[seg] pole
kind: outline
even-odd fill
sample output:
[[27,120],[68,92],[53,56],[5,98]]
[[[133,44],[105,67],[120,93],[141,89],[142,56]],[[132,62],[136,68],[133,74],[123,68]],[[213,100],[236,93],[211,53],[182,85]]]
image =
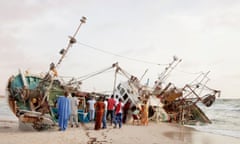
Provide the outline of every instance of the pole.
[[[61,53],[62,55],[58,62],[56,66],[53,65],[55,64],[51,64],[49,72],[52,68],[53,68],[57,67],[56,68],[59,66],[66,55],[70,47],[75,43],[76,43],[76,39],[75,38],[80,28],[83,23],[86,23],[86,20],[87,18],[83,16],[77,29],[72,37],[71,36],[69,37],[70,39],[68,44],[66,50],[65,49],[61,50]],[[47,102],[49,99],[50,89],[52,88],[53,82],[53,78],[51,78],[50,85],[48,86],[43,98],[41,103],[42,105],[47,98]],[[52,116],[51,110],[50,113]],[[48,71],[48,73],[47,76],[49,73]]]
[[62,51],[62,55],[57,64],[56,67],[58,67],[61,63],[63,59],[66,55],[70,47],[72,47],[73,44],[76,43],[76,39],[75,38],[77,34],[78,33],[80,28],[82,24],[86,23],[87,18],[83,16],[81,20],[80,19],[80,23],[77,29],[73,35],[74,36],[69,36],[70,39],[66,49],[67,50],[63,49]]

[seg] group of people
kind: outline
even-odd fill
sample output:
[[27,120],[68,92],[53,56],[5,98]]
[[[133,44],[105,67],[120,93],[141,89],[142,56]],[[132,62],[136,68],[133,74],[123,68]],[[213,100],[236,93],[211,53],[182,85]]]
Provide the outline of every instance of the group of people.
[[[120,98],[118,102],[112,96],[109,100],[103,97],[101,97],[96,101],[94,97],[91,97],[87,102],[88,106],[89,118],[90,121],[95,121],[95,125],[94,130],[98,130],[101,128],[107,128],[107,116],[110,115],[111,117],[111,125],[114,121],[115,127],[118,123],[120,128],[121,128],[122,124],[122,112],[123,104],[121,99]],[[71,127],[75,127],[73,126],[79,127],[78,120],[78,106],[79,102],[74,93],[73,93],[71,98],[68,98],[69,94],[68,92],[64,92],[64,96],[59,96],[57,100],[58,119],[59,131],[65,131],[68,126],[68,122],[70,119],[70,123]]]
[[[116,128],[118,124],[120,129],[122,126],[122,117],[123,109],[124,103],[123,105],[122,99],[114,99],[114,97],[112,94],[111,98],[107,99],[106,97],[99,97],[99,98],[96,102],[93,97],[89,100],[87,102],[89,106],[89,116],[90,121],[94,121],[95,119],[95,125],[94,129],[96,130],[103,129],[107,128],[107,118],[110,117],[110,122],[111,126],[114,122],[114,127]],[[95,115],[96,113],[96,117]]]
[[[122,127],[122,123],[126,123],[126,121],[131,104],[131,101],[129,101],[125,104],[123,104],[122,98],[118,99],[118,97],[114,98],[113,94],[108,100],[106,97],[100,97],[96,100],[92,96],[87,102],[88,107],[89,119],[90,121],[94,121],[95,123],[94,129],[96,130],[103,129],[107,128],[107,120],[111,121],[110,122],[110,125],[114,124],[113,128],[117,128],[117,127],[121,128]],[[74,125],[79,128],[78,119],[78,104],[79,102],[73,93],[71,98],[68,98],[69,93],[65,91],[64,96],[60,96],[57,101],[58,117],[59,130],[61,131],[65,131],[67,129],[68,125],[68,120],[70,120],[70,126],[74,128]],[[146,104],[143,104],[141,108],[141,120],[143,125],[147,125],[148,123],[148,108]]]
[[134,106],[136,105],[132,105],[131,101],[129,99],[124,105],[121,98],[119,98],[119,100],[117,95],[115,99],[113,95],[108,99],[101,97],[96,101],[92,97],[88,102],[89,106],[90,120],[93,121],[95,120],[95,130],[97,130],[107,128],[107,127],[106,123],[108,119],[110,121],[110,125],[114,124],[114,128],[117,128],[117,125],[120,129],[122,126],[122,124],[127,122],[127,118],[129,115],[129,111],[131,108],[132,112],[131,114],[133,117],[133,123],[135,119],[139,120],[139,124],[147,126],[148,124],[148,115],[149,117],[148,110],[148,104],[147,100],[143,101],[144,102],[140,105]]
[[69,94],[68,92],[64,92],[64,96],[59,96],[58,100],[57,101],[58,116],[58,120],[59,130],[61,131],[65,131],[67,129],[68,125],[68,120],[70,120],[70,124],[72,128],[73,127],[75,123],[76,128],[77,127],[79,127],[78,120],[78,106],[79,102],[77,98],[76,98],[74,93],[73,93],[71,98],[68,98]]

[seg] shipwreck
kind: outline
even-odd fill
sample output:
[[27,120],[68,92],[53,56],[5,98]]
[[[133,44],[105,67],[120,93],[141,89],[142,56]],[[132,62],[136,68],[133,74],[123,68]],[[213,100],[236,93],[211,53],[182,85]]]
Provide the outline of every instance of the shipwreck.
[[[130,101],[132,105],[141,105],[143,101],[147,101],[149,105],[149,119],[155,121],[174,122],[182,124],[195,124],[199,122],[204,123],[211,123],[211,121],[200,108],[196,103],[201,103],[208,107],[212,105],[216,98],[220,96],[220,91],[210,88],[206,85],[207,73],[199,75],[193,83],[186,84],[183,88],[177,88],[172,82],[166,83],[166,79],[172,71],[182,60],[174,57],[172,61],[159,76],[153,87],[151,87],[145,84],[141,84],[139,78],[136,77],[128,73],[116,63],[113,64],[102,72],[106,71],[114,68],[115,74],[114,84],[112,93],[116,99],[116,97],[122,98],[124,103]],[[66,48],[60,51],[61,56],[59,60],[56,64],[52,63],[50,65],[49,71],[44,75],[35,75],[21,70],[15,75],[9,78],[7,86],[7,93],[9,105],[14,114],[18,117],[19,123],[30,124],[34,129],[39,130],[47,129],[56,126],[57,121],[56,102],[58,96],[63,95],[64,91],[68,91],[71,93],[75,93],[79,100],[79,121],[84,123],[88,121],[88,116],[86,104],[86,100],[91,96],[102,96],[109,97],[109,94],[105,94],[93,92],[84,92],[79,89],[82,84],[82,81],[75,78],[65,81],[61,79],[57,79],[58,75],[57,71],[58,67],[61,63],[69,50],[76,41],[75,38],[82,24],[86,23],[86,18],[83,16],[75,33],[71,36],[68,44]],[[116,84],[116,76],[120,73],[126,77],[126,81]],[[94,76],[99,73],[91,75]]]

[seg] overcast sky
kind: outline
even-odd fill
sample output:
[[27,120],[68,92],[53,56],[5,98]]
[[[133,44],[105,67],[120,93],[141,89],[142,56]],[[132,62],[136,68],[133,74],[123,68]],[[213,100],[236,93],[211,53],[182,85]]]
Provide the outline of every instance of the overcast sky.
[[[75,76],[77,77],[100,70],[110,66],[116,62],[126,71],[140,78],[146,69],[148,69],[148,73],[144,76],[143,83],[149,78],[151,85],[164,68],[165,66],[141,62],[140,60],[162,64],[171,63],[173,55],[179,57],[182,61],[171,74],[169,81],[174,82],[177,87],[181,87],[185,84],[190,82],[196,77],[198,72],[210,72],[209,76],[210,80],[208,84],[211,88],[217,89],[222,91],[221,98],[240,98],[238,91],[240,87],[240,68],[239,64],[240,60],[239,54],[240,20],[240,0],[234,0],[149,0],[123,0],[119,1],[105,0],[13,0],[0,0],[0,38],[1,46],[0,50],[1,54],[0,61],[0,94],[4,94],[7,81],[10,76],[18,73],[18,69],[27,70],[33,73],[47,72],[50,62],[56,62],[60,58],[59,51],[67,46],[68,40],[68,36],[73,34],[80,22],[82,16],[87,16],[87,23],[82,26],[79,33],[76,38],[78,42],[71,48],[63,62],[59,68],[59,75]],[[90,79],[83,83],[82,90],[98,91],[112,90],[114,73],[110,71],[101,76]],[[117,55],[139,60],[140,61],[134,61]],[[87,48],[84,44],[91,46]]]

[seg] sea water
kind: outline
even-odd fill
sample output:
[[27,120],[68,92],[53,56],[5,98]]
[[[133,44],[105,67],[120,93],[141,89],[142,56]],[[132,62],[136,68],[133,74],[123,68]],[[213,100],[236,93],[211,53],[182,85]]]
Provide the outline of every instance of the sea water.
[[10,107],[8,105],[7,98],[2,98],[1,96],[0,101],[0,122],[1,120],[6,121],[4,120],[9,121],[15,121],[19,120],[17,118],[10,109]]
[[210,108],[203,105],[200,102],[198,105],[208,117],[212,122],[212,124],[201,125],[197,126],[192,126],[198,130],[212,133],[230,136],[240,138],[240,99],[217,99]]
[[[240,138],[240,99],[217,99],[210,108],[205,106],[200,103],[198,104],[199,106],[212,122],[212,124],[201,125],[197,126],[191,126],[200,131],[230,136]],[[16,116],[12,113],[8,105],[6,98],[0,98],[0,120],[9,120],[13,121],[17,120]]]

